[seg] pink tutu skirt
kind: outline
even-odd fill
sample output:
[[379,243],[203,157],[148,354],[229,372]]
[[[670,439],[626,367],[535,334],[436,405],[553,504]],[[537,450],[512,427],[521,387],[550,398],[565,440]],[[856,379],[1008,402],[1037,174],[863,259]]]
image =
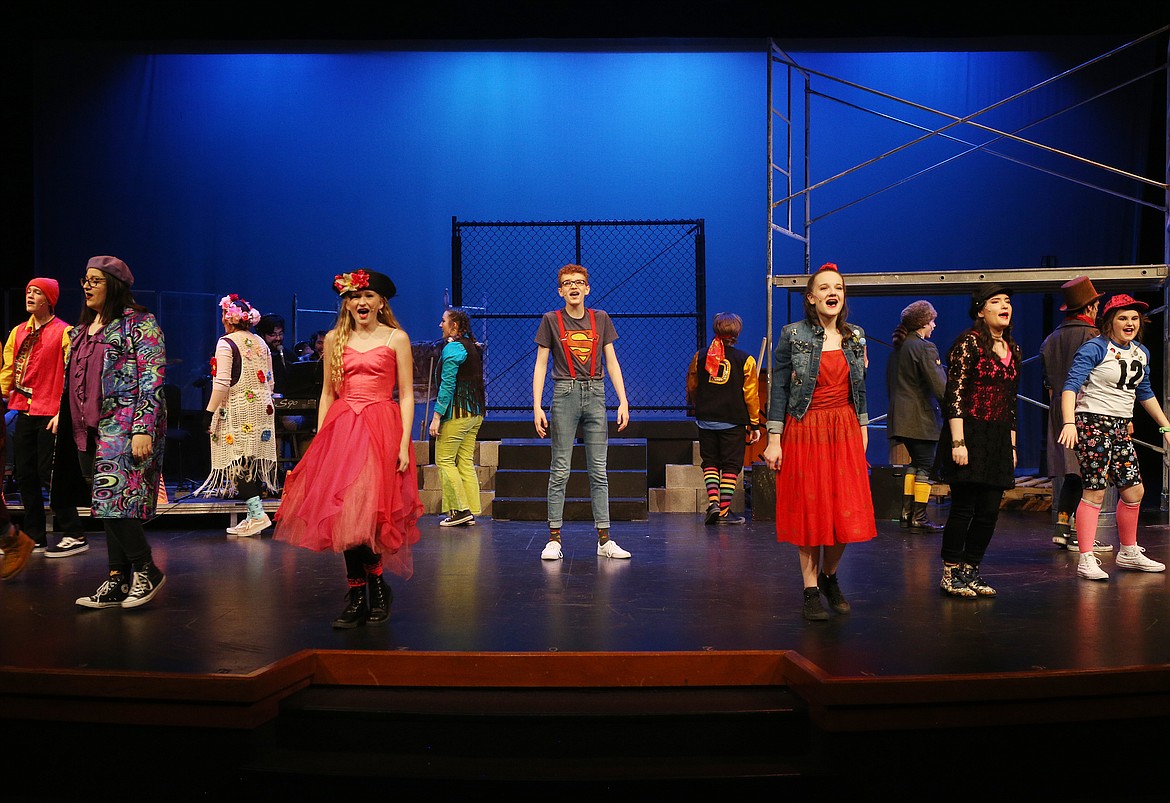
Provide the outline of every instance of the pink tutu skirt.
[[330,550],[337,552],[364,545],[383,556],[383,568],[407,579],[414,573],[410,546],[420,538],[417,523],[424,510],[419,498],[416,469],[412,448],[408,470],[397,471],[397,458],[402,435],[401,409],[395,401],[382,401],[365,405],[359,413],[343,399],[336,399],[329,409],[325,421],[297,466],[286,477],[282,501],[276,516],[275,539],[316,551]]

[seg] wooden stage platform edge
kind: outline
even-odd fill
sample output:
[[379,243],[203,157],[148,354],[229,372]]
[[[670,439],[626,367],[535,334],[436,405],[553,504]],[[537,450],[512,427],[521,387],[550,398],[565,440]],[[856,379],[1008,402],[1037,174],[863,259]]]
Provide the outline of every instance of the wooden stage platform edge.
[[648,653],[567,652],[547,653],[398,652],[305,650],[247,675],[198,675],[89,670],[0,667],[0,719],[69,722],[99,722],[236,730],[253,730],[277,717],[282,699],[311,686],[417,689],[638,689],[642,691],[742,687],[785,689],[806,705],[811,722],[823,733],[932,729],[949,726],[1018,726],[1104,719],[1142,719],[1170,716],[1170,667],[1162,665],[1108,669],[924,676],[834,677],[793,651],[719,651]]

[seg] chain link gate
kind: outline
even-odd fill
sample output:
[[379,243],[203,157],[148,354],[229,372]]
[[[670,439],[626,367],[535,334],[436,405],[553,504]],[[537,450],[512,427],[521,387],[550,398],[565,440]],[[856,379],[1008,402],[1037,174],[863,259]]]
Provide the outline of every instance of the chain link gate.
[[[704,220],[640,221],[471,222],[452,218],[452,304],[468,311],[475,337],[483,343],[488,412],[532,412],[532,372],[536,348],[533,338],[543,313],[564,306],[556,291],[556,273],[564,264],[581,264],[589,270],[591,289],[586,306],[605,310],[613,318],[619,335],[617,349],[631,410],[666,417],[685,413],[685,371],[695,351],[706,344]],[[607,407],[616,409],[617,399],[607,381]]]

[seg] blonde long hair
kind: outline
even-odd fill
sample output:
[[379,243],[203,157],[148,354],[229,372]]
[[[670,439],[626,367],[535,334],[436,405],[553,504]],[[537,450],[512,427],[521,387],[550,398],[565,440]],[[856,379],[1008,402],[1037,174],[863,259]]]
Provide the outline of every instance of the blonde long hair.
[[[339,393],[343,385],[344,353],[350,334],[356,327],[356,321],[353,316],[348,310],[346,304],[348,298],[343,296],[337,320],[333,328],[334,338],[330,380],[335,393]],[[377,314],[378,321],[394,329],[401,328],[385,297],[378,295],[384,304]]]

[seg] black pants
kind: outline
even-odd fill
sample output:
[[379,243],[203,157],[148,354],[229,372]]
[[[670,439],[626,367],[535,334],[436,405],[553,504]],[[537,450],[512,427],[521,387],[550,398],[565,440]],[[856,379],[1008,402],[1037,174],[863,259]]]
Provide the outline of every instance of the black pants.
[[943,532],[941,554],[943,561],[951,563],[980,564],[993,535],[999,512],[1004,489],[975,483],[951,484],[951,510]]
[[900,442],[905,446],[909,455],[910,463],[918,480],[924,482],[928,480],[930,472],[935,460],[935,456],[938,443],[936,441],[908,438],[899,438]]
[[[152,560],[152,553],[146,538],[142,520],[134,518],[103,518],[102,522],[106,537],[109,569],[128,572]],[[91,450],[77,452],[82,473],[86,480],[92,485],[95,453]]]
[[743,469],[745,450],[746,429],[742,424],[728,429],[712,430],[698,427],[698,437],[701,465],[704,469],[714,467],[722,473],[734,473],[738,475]]
[[[16,417],[13,439],[14,472],[24,511],[23,530],[37,543],[45,542],[46,534],[46,516],[42,490],[49,488],[52,472],[56,436],[46,428],[51,416],[36,416],[21,412]],[[68,535],[82,534],[84,528],[75,508],[66,505],[53,507],[56,528]]]
[[261,484],[259,480],[253,479],[241,479],[237,480],[237,497],[245,501],[251,498],[261,496]]
[[1083,493],[1083,484],[1079,475],[1075,474],[1065,474],[1057,505],[1057,513],[1075,514]]

